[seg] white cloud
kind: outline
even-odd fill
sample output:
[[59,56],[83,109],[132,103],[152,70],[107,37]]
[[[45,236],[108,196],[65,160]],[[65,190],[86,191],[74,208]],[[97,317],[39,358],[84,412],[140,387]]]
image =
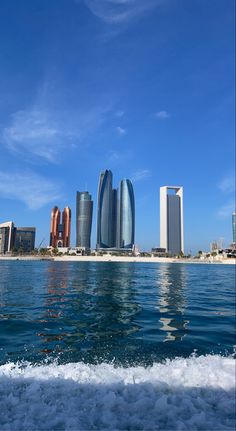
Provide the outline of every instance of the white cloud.
[[25,203],[30,209],[35,210],[39,209],[45,205],[50,202],[56,201],[61,198],[61,194],[59,191],[59,186],[41,176],[36,174],[32,172],[21,173],[17,173],[4,172],[0,171],[0,196],[11,199],[19,200]]
[[4,128],[3,132],[2,139],[10,151],[14,152],[23,153],[27,156],[30,154],[40,157],[49,161],[53,161],[61,147],[63,146],[63,142],[66,138],[66,134],[60,126],[49,117],[48,113],[35,109],[30,110],[19,111],[12,115],[12,124],[8,127]]
[[156,118],[161,119],[159,120],[164,120],[170,118],[170,114],[167,111],[163,110],[161,111],[159,111],[155,113]]
[[222,180],[218,183],[218,187],[223,194],[231,196],[231,198],[225,204],[221,206],[216,215],[220,218],[226,218],[232,215],[232,212],[235,211],[235,174],[231,173],[222,178]]
[[115,162],[119,160],[120,158],[120,156],[118,152],[114,151],[113,151],[109,154],[108,159],[108,161],[111,162]]
[[219,218],[227,218],[233,215],[232,214],[234,211],[235,213],[235,204],[234,200],[232,200],[230,201],[224,205],[219,209],[217,214]]
[[234,193],[235,191],[235,175],[233,174],[231,174],[226,176],[219,182],[218,186],[220,190],[224,193]]
[[115,116],[119,118],[123,117],[125,113],[124,111],[120,110],[119,110],[115,112]]
[[150,177],[151,173],[151,171],[147,169],[141,169],[143,170],[139,170],[134,173],[133,173],[132,177],[132,181],[135,182],[144,180]]
[[119,126],[115,128],[117,129],[116,130],[119,135],[122,136],[126,134],[126,130],[123,128]]
[[84,2],[91,12],[96,16],[107,23],[112,24],[118,24],[122,23],[127,22],[144,14],[156,7],[162,1],[158,0],[84,0]]
[[98,106],[88,110],[73,113],[66,111],[54,110],[46,108],[46,100],[45,103],[36,103],[34,106],[24,110],[18,111],[12,115],[11,124],[3,129],[1,138],[2,142],[10,151],[21,155],[25,158],[36,157],[44,160],[48,162],[56,162],[62,153],[62,150],[73,148],[79,144],[91,133],[99,127],[105,120],[106,116],[110,109],[110,106]]

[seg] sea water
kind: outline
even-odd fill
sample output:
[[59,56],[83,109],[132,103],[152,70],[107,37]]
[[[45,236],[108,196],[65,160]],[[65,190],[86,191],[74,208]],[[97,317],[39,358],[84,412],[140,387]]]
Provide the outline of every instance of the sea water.
[[146,263],[11,261],[0,261],[0,430],[206,430],[233,430],[235,423],[235,361],[233,357],[234,350],[235,298],[235,269],[234,265]]

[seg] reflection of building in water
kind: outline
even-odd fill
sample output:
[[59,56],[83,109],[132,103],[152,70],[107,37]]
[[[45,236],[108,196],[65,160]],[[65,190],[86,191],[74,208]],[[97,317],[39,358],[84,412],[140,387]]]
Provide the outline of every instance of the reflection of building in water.
[[61,344],[66,339],[67,335],[65,331],[65,327],[62,323],[64,315],[70,299],[65,296],[68,291],[69,278],[68,263],[66,262],[60,262],[60,265],[56,265],[51,263],[47,263],[46,271],[43,275],[44,277],[47,293],[45,296],[45,303],[43,308],[44,312],[39,321],[40,323],[44,323],[43,327],[40,332],[37,333],[41,340],[41,353],[49,354],[50,353],[63,351],[63,345],[61,348]]
[[185,300],[184,291],[186,287],[186,272],[184,266],[180,265],[161,265],[158,271],[158,285],[160,293],[159,304],[159,311],[164,315],[159,319],[162,325],[161,330],[166,332],[166,336],[164,341],[172,341],[181,340],[186,333],[188,321],[183,317],[186,304]]
[[[64,305],[60,304],[59,308],[58,303],[64,303],[65,301],[65,295],[67,291],[68,283],[68,266],[67,262],[60,262],[60,269],[51,264],[48,266],[47,275],[46,280],[47,278],[47,284],[48,294],[46,298],[46,302],[47,316],[54,318],[59,317],[61,312],[62,312],[61,308],[64,308]],[[57,304],[57,305],[54,309],[54,304]]]

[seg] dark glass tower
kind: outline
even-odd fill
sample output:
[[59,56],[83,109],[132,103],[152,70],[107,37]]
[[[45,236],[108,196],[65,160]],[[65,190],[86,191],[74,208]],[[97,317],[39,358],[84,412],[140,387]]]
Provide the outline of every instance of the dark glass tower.
[[118,211],[117,234],[117,248],[125,248],[130,249],[134,246],[135,226],[135,205],[133,187],[131,181],[127,179],[121,180],[120,187],[118,205]]
[[233,239],[233,243],[236,244],[236,213],[235,211],[232,215],[232,223]]
[[113,189],[112,192],[112,224],[111,243],[111,247],[116,247],[117,245],[117,220],[118,200],[117,202],[118,196],[118,191],[117,189]]
[[90,243],[92,223],[93,206],[93,202],[89,193],[90,192],[77,192],[76,199],[76,246],[81,247],[90,248]]
[[112,211],[113,213],[112,203],[113,199],[112,198],[113,194],[112,187],[112,173],[109,169],[101,172],[100,177],[98,191],[98,197],[97,220],[97,248],[109,248],[113,246],[113,228]]

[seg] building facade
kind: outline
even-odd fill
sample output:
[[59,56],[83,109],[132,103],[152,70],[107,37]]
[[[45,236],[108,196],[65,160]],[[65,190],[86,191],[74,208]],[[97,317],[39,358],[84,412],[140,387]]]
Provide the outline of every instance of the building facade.
[[69,207],[65,207],[62,214],[62,223],[61,220],[61,214],[59,209],[56,205],[52,210],[51,213],[50,236],[50,241],[49,245],[54,248],[63,247],[69,247],[70,245],[71,218],[71,211]]
[[233,243],[236,244],[236,213],[235,211],[232,215],[232,229],[233,239]]
[[126,179],[121,181],[119,190],[112,187],[112,173],[110,170],[106,170],[100,173],[100,177],[98,191],[98,202],[97,225],[97,249],[115,248],[120,249],[132,249],[134,245],[135,217],[135,208],[133,187],[131,181]]
[[15,227],[13,222],[7,222],[0,224],[0,254],[3,254],[13,252],[29,253],[34,250],[35,246],[35,241],[36,227]]
[[70,245],[71,226],[71,210],[69,207],[65,207],[62,213],[62,241],[63,247],[69,247]]
[[171,255],[179,255],[180,253],[184,253],[184,237],[183,214],[183,187],[175,186],[165,186],[160,188],[160,247],[165,248],[167,252]]
[[0,254],[3,254],[11,252],[13,248],[14,244],[14,224],[12,221],[8,221],[10,222],[7,222],[0,224]]
[[58,207],[56,206],[52,209],[51,213],[51,217],[50,234],[50,240],[49,245],[54,248],[56,248],[59,235],[60,214],[60,211]]
[[93,207],[93,203],[91,195],[87,192],[77,192],[76,197],[76,247],[80,247],[91,248],[91,233],[92,223]]
[[97,220],[97,248],[108,248],[112,247],[113,241],[112,236],[113,238],[113,233],[112,208],[112,195],[113,197],[112,188],[112,173],[109,169],[101,172],[99,181],[98,192],[98,197]]
[[29,253],[34,250],[35,246],[35,237],[36,231],[35,227],[17,227],[16,229],[15,227],[14,244],[14,251],[24,253]]
[[127,179],[121,181],[120,185],[118,203],[117,207],[118,207],[117,217],[118,221],[117,226],[117,247],[120,248],[132,249],[134,246],[135,224],[135,204],[133,187],[131,181]]

